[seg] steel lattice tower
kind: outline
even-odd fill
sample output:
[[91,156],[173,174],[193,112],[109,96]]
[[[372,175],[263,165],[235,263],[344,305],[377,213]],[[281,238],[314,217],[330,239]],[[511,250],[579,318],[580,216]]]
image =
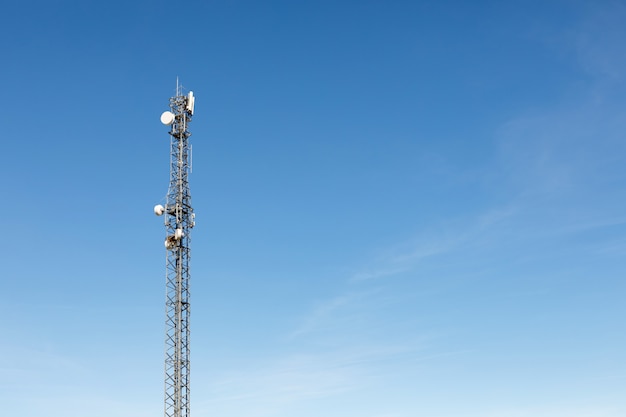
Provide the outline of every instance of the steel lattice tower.
[[158,205],[154,208],[155,214],[164,215],[166,232],[165,246],[166,250],[166,291],[165,360],[164,413],[165,417],[190,417],[190,351],[189,347],[190,333],[189,321],[190,315],[189,293],[190,270],[190,256],[191,230],[195,224],[188,179],[191,168],[191,148],[189,142],[190,133],[188,127],[192,119],[195,99],[191,91],[185,96],[177,81],[176,95],[169,100],[170,111],[164,112],[161,117],[162,124],[170,126],[171,155],[170,160],[170,180],[165,207]]

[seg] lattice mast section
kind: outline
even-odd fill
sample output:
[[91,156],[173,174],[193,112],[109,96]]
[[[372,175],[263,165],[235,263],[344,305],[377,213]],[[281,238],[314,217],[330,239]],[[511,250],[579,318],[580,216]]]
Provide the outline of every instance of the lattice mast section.
[[170,168],[170,181],[165,206],[155,206],[155,213],[159,215],[163,214],[165,218],[166,237],[165,241],[166,253],[166,283],[165,360],[164,413],[165,417],[190,417],[190,332],[189,321],[190,317],[189,288],[190,277],[191,231],[195,224],[188,179],[191,167],[191,150],[189,142],[190,133],[188,127],[192,119],[195,99],[192,92],[184,96],[177,81],[176,95],[169,100],[170,111],[162,113],[161,122],[171,127],[169,132],[171,145]]

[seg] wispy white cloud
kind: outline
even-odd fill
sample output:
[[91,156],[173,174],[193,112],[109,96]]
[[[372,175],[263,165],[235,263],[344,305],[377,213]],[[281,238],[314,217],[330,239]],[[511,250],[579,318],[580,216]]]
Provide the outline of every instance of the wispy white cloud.
[[369,384],[374,376],[370,364],[397,352],[398,349],[363,347],[361,348],[346,348],[324,353],[292,354],[278,360],[265,362],[263,366],[252,370],[248,369],[229,373],[217,378],[205,389],[210,400],[196,402],[196,407],[200,407],[200,415],[204,415],[202,410],[220,411],[220,415],[245,415],[251,417],[259,417],[271,415],[284,415],[292,406],[313,401],[320,401],[363,388]]
[[[292,406],[343,396],[375,384],[377,378],[393,381],[393,368],[384,364],[398,358],[401,365],[458,353],[432,347],[432,340],[416,328],[404,328],[405,333],[413,332],[409,338],[399,333],[387,340],[358,334],[374,316],[384,322],[384,316],[376,316],[380,298],[388,294],[379,289],[393,284],[395,278],[414,275],[434,260],[461,265],[479,251],[495,253],[511,239],[524,242],[525,255],[533,257],[534,244],[550,237],[560,237],[626,224],[626,219],[620,213],[624,207],[611,206],[611,196],[601,190],[605,180],[626,184],[623,170],[626,124],[620,102],[606,99],[612,94],[595,85],[554,107],[533,109],[510,120],[494,132],[498,152],[485,173],[485,183],[490,183],[492,194],[500,197],[484,203],[480,210],[441,220],[412,238],[382,250],[346,277],[348,287],[304,311],[301,322],[285,336],[287,343],[300,343],[281,358],[266,362],[254,369],[242,369],[222,375],[205,388],[211,399],[196,403],[201,415],[215,414],[254,417],[285,415]],[[621,82],[626,62],[611,56],[623,49],[624,29],[615,27],[615,19],[599,12],[587,24],[588,32],[574,36],[574,45],[586,70],[612,82]],[[624,417],[626,410],[611,407],[527,407],[491,408],[474,406],[473,410],[438,416],[453,417]],[[594,25],[602,24],[604,18],[611,21],[617,33],[606,46],[593,32]],[[372,411],[367,417],[414,417],[415,410],[404,412],[394,411]],[[617,16],[626,16],[623,6],[616,5]],[[323,349],[317,349],[321,340],[325,341]],[[613,242],[613,251],[622,249]],[[485,262],[492,262],[492,258],[485,256]],[[534,287],[525,291],[542,291]]]
[[[134,395],[130,398],[123,399],[122,388],[117,392],[111,389],[106,389],[100,381],[101,376],[87,365],[76,359],[75,355],[65,354],[54,349],[45,347],[37,348],[12,347],[6,344],[0,348],[0,400],[3,405],[3,410],[9,414],[18,414],[26,416],[39,416],[49,414],[51,409],[69,417],[87,416],[98,417],[114,415],[122,417],[148,417],[161,408],[149,403],[141,403],[141,395]],[[117,370],[118,377],[122,374]]]
[[327,328],[332,321],[337,321],[337,311],[344,307],[353,306],[356,301],[363,299],[367,294],[367,292],[352,292],[354,293],[344,294],[324,301],[315,306],[312,311],[308,313],[299,326],[288,337],[293,338],[310,333],[321,328]]
[[498,240],[512,237],[518,240],[570,233],[592,225],[600,219],[617,218],[621,210],[613,190],[616,184],[626,184],[626,177],[622,168],[626,162],[626,123],[623,101],[616,92],[616,83],[621,83],[626,72],[626,28],[622,23],[626,18],[626,6],[618,2],[585,5],[585,17],[559,36],[559,53],[570,54],[581,69],[594,75],[593,79],[564,92],[561,100],[551,100],[549,105],[530,107],[494,129],[495,158],[479,171],[484,175],[483,182],[489,185],[493,203],[486,202],[481,212],[469,216],[465,213],[457,218],[440,219],[414,238],[382,251],[351,274],[351,281],[355,283],[403,276],[418,270],[422,264],[437,257],[487,243],[497,245]]
[[448,219],[446,223],[433,228],[414,238],[396,245],[383,251],[364,267],[350,277],[350,281],[357,284],[364,281],[373,281],[416,272],[424,262],[440,256],[452,254],[461,251],[469,246],[479,246],[491,234],[519,214],[521,207],[511,204],[489,208],[469,218],[455,219]]
[[620,417],[624,415],[625,410],[619,410],[612,407],[562,407],[554,406],[552,407],[537,407],[517,408],[501,409],[462,416],[460,417],[550,417]]
[[49,350],[44,349],[22,348],[18,349],[5,345],[0,351],[0,368],[4,376],[10,376],[10,378],[4,378],[0,380],[0,385],[7,390],[20,390],[28,386],[42,382],[48,382],[55,379],[59,384],[71,379],[71,375],[81,375],[86,369],[72,357]]
[[[395,377],[393,373],[402,372],[420,362],[434,360],[443,354],[429,351],[431,337],[418,334],[396,335],[389,338],[378,337],[367,332],[375,331],[377,318],[371,316],[376,310],[380,295],[377,289],[360,291],[353,291],[321,301],[304,314],[299,325],[282,340],[282,353],[272,358],[265,358],[241,368],[232,370],[212,378],[201,389],[210,400],[196,402],[196,414],[207,415],[218,413],[224,416],[244,415],[254,417],[294,415],[296,409],[315,404],[324,408],[338,399],[361,393]],[[316,415],[311,413],[296,412],[297,415]]]
[[[414,367],[421,362],[436,360],[445,356],[456,355],[463,352],[443,352],[435,354],[428,353],[426,347],[403,345],[361,345],[357,343],[351,345],[340,346],[324,351],[311,351],[307,353],[293,353],[274,360],[267,359],[254,367],[249,366],[211,377],[211,381],[195,390],[203,392],[203,399],[195,400],[195,412],[199,415],[212,415],[217,413],[225,417],[243,415],[251,417],[280,416],[293,415],[293,410],[310,409],[328,409],[334,402],[354,395],[357,397],[395,379],[409,368]],[[314,412],[299,413],[298,415],[315,416]]]
[[622,42],[626,35],[626,29],[623,24],[626,17],[626,6],[621,2],[614,1],[593,5],[587,9],[587,18],[583,20],[581,25],[575,33],[575,45],[579,60],[581,66],[590,73],[611,81],[623,82],[626,68],[626,45]]
[[[370,280],[392,276],[405,272],[410,268],[407,266],[399,266],[397,267],[390,267],[385,269],[367,270],[355,273],[352,277],[352,281],[363,281]],[[434,252],[429,254],[435,254]]]
[[420,262],[441,254],[448,252],[454,248],[465,238],[464,233],[461,233],[455,236],[438,236],[432,235],[428,237],[423,236],[408,242],[396,245],[396,247],[385,250],[385,252],[376,256],[374,261],[370,261],[368,266],[362,268],[351,276],[350,281],[358,283],[358,282],[374,280],[393,277],[404,273],[413,271]]

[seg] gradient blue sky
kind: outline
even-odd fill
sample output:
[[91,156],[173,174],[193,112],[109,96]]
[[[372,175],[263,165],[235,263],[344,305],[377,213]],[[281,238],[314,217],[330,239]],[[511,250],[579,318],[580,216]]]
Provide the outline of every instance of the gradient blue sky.
[[0,18],[2,99],[2,215],[0,333],[0,399],[2,414],[26,417],[150,417],[162,415],[165,250],[163,221],[151,212],[167,193],[169,140],[159,118],[175,89],[176,75],[197,97],[192,139],[194,159],[191,186],[197,221],[192,240],[192,414],[200,417],[626,417],[626,69],[626,5],[620,1],[225,1],[155,2],[5,1]]

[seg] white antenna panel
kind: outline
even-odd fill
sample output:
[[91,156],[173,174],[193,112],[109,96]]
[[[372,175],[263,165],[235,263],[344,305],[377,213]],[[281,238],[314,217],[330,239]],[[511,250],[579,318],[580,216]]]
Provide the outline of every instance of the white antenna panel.
[[194,94],[193,96],[193,91],[191,91],[188,93],[186,109],[192,114],[194,113],[195,99]]

